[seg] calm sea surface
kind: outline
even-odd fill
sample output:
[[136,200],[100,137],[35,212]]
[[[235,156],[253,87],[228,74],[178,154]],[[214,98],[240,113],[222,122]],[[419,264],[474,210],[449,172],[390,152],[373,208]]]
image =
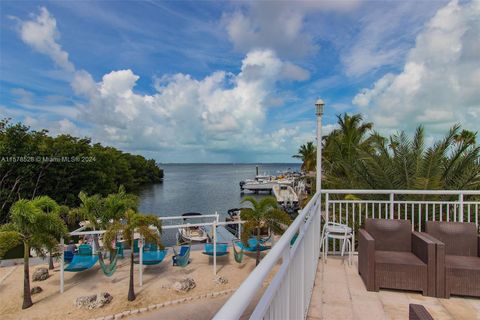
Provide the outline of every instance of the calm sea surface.
[[[164,170],[164,182],[146,187],[140,192],[140,212],[149,213],[161,216],[173,216],[188,212],[199,212],[203,214],[213,214],[217,211],[221,216],[222,222],[228,209],[238,207],[242,198],[240,191],[239,182],[245,179],[251,179],[255,177],[256,169],[256,164],[166,164],[161,166]],[[297,171],[300,169],[300,164],[293,164],[259,164],[259,173],[276,175],[289,169]],[[165,244],[170,244],[174,238],[173,232],[165,232],[164,237]]]

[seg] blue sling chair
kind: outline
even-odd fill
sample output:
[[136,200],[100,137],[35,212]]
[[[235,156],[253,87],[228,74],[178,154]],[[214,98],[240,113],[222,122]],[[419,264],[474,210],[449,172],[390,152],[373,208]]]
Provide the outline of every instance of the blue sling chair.
[[164,259],[168,253],[167,249],[163,250],[149,251],[144,251],[143,253],[142,260],[142,264],[145,265],[155,265],[161,263]]
[[251,238],[249,239],[248,240],[248,246],[246,246],[240,241],[236,242],[237,246],[246,251],[251,252],[256,252],[259,247],[260,252],[261,251],[269,250],[272,247],[261,244],[265,242],[261,241],[260,242],[255,238]]
[[191,248],[189,244],[188,246],[181,246],[180,251],[178,254],[174,247],[173,249],[174,253],[174,256],[172,256],[172,260],[173,266],[177,266],[184,267],[188,265],[189,261],[189,256]]
[[95,265],[99,258],[97,255],[92,255],[92,247],[87,244],[83,244],[79,246],[78,253],[74,255],[72,260],[64,270],[68,272],[78,272],[86,270],[91,268]]
[[74,254],[72,251],[64,251],[64,260],[66,263],[70,263],[73,260]]
[[[142,260],[142,265],[155,265],[161,263],[164,259],[168,253],[168,249],[163,250],[159,250],[157,245],[154,243],[145,243],[143,247]],[[138,239],[134,239],[134,253],[139,253]],[[139,263],[139,257],[135,262],[135,263]]]
[[[226,243],[217,243],[216,246],[216,256],[223,256],[228,255],[229,251],[228,250],[228,244]],[[204,245],[204,250],[202,253],[206,255],[213,256],[214,256],[214,244],[212,243],[207,243],[205,244]]]
[[124,257],[124,246],[122,242],[116,242],[116,246],[115,246],[117,250],[117,254],[119,257],[123,259]]

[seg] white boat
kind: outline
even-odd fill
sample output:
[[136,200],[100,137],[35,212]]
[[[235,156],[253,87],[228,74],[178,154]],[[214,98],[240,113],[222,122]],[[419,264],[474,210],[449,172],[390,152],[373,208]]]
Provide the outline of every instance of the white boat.
[[253,192],[266,191],[271,192],[273,186],[277,184],[277,183],[272,176],[262,175],[264,176],[256,176],[254,180],[250,179],[246,179],[246,180],[240,182],[240,187],[241,191],[246,190],[255,191]]
[[287,185],[282,185],[278,184],[274,186],[273,187],[273,192],[275,196],[278,203],[284,205],[294,206],[294,205],[298,204],[298,197],[294,190],[291,186]]
[[[189,226],[187,227],[179,228],[178,232],[179,240],[186,242],[206,242],[208,239],[208,235],[206,231],[203,227],[193,226]],[[188,213],[182,214],[183,218],[184,216],[183,223],[188,225],[188,218],[195,218],[196,222],[198,222],[201,215],[201,213],[197,213],[191,212],[193,213]]]

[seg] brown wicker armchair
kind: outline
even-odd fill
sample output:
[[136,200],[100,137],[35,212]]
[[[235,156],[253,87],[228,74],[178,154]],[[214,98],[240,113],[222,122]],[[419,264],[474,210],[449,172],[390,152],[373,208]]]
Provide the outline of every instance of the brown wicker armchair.
[[365,229],[359,229],[358,271],[366,286],[368,291],[377,291],[381,288],[399,289],[417,291],[422,291],[423,295],[435,296],[435,243],[423,234],[416,232],[412,232],[412,227],[409,220],[365,219]]
[[436,285],[436,291],[437,297],[444,298],[449,298],[451,294],[474,296],[480,297],[480,238],[477,233],[477,226],[473,223],[449,222],[433,222],[431,221],[426,223],[426,231],[437,244],[436,260],[437,258]]

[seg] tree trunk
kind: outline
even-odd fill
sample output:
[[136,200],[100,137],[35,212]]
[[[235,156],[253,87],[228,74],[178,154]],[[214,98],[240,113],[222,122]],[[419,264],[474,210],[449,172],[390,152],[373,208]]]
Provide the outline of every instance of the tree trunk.
[[136,297],[134,289],[134,241],[132,236],[131,250],[130,272],[129,286],[128,297],[128,301],[134,301]]
[[54,268],[53,254],[51,250],[49,253],[49,270],[53,270]]
[[256,259],[256,267],[259,264],[260,260],[260,228],[257,228],[257,242]]
[[30,249],[29,245],[25,242],[24,243],[24,277],[23,300],[22,309],[26,309],[32,306],[33,304],[31,297],[30,285],[29,274],[29,253]]
[[95,247],[98,253],[97,254],[101,263],[104,263],[103,256],[100,251],[100,247],[99,242],[98,235],[94,235],[93,238],[93,242],[94,240]]

